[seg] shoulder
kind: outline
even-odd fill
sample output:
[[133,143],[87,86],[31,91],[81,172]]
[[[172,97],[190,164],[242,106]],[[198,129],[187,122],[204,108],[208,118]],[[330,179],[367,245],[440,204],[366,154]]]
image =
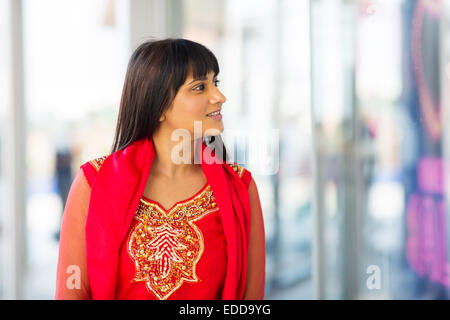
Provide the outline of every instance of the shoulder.
[[250,184],[252,180],[252,176],[250,171],[248,169],[241,165],[235,162],[229,162],[231,163],[226,163],[231,169],[235,171],[242,180],[248,189]]
[[104,155],[99,157],[93,158],[86,162],[82,165],[80,167],[83,171],[86,178],[90,186],[92,186],[92,184],[96,176],[105,160],[108,156],[109,155]]
[[249,193],[251,203],[252,203],[259,206],[260,209],[260,202],[259,195],[256,183],[252,176],[251,172],[248,169],[241,165],[235,162],[229,162],[231,163],[227,163],[238,175],[243,181]]

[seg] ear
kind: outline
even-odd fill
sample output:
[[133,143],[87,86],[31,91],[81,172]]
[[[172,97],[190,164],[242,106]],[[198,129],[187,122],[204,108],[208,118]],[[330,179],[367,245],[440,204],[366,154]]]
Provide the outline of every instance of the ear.
[[166,117],[165,118],[165,114],[162,114],[159,120],[159,122],[163,122],[164,121]]

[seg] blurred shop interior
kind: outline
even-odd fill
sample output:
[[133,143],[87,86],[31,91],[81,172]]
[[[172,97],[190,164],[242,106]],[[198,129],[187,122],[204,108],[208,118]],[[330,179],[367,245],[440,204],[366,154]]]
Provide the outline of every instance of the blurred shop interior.
[[444,124],[450,117],[450,0],[56,0],[0,0],[0,209],[0,299],[54,299],[60,222],[70,185],[81,164],[96,157],[108,154],[112,142],[127,63],[132,52],[141,42],[150,38],[184,38],[203,43],[217,56],[221,70],[219,75],[221,90],[227,98],[223,113],[225,130],[240,130],[245,134],[253,130],[279,131],[278,170],[266,175],[247,164],[257,183],[264,215],[266,238],[266,299],[450,299],[450,262],[449,181],[450,132]]

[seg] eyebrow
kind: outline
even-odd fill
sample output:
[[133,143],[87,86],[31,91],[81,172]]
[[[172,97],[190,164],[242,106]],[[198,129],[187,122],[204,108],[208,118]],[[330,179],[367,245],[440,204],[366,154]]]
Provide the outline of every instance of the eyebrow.
[[[194,82],[196,81],[203,80],[207,80],[207,77],[206,76],[202,76],[202,77],[197,78],[193,80],[189,83],[187,84],[189,85]],[[217,76],[214,76],[213,79],[217,79]]]

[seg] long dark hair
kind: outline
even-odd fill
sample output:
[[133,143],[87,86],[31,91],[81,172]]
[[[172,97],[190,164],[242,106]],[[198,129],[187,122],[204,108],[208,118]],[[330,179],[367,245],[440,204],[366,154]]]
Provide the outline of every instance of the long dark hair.
[[[198,43],[185,39],[175,39],[169,38],[161,40],[152,40],[144,42],[135,50],[130,59],[128,65],[121,97],[119,114],[111,153],[125,148],[135,141],[146,137],[150,139],[160,124],[159,120],[162,114],[171,104],[179,89],[186,80],[190,68],[194,78],[205,76],[212,70],[215,77],[219,72],[219,66],[215,55],[206,47]],[[215,149],[216,155],[223,161],[227,162],[227,156],[221,135],[201,138],[207,145]],[[218,149],[217,146],[224,146]]]

